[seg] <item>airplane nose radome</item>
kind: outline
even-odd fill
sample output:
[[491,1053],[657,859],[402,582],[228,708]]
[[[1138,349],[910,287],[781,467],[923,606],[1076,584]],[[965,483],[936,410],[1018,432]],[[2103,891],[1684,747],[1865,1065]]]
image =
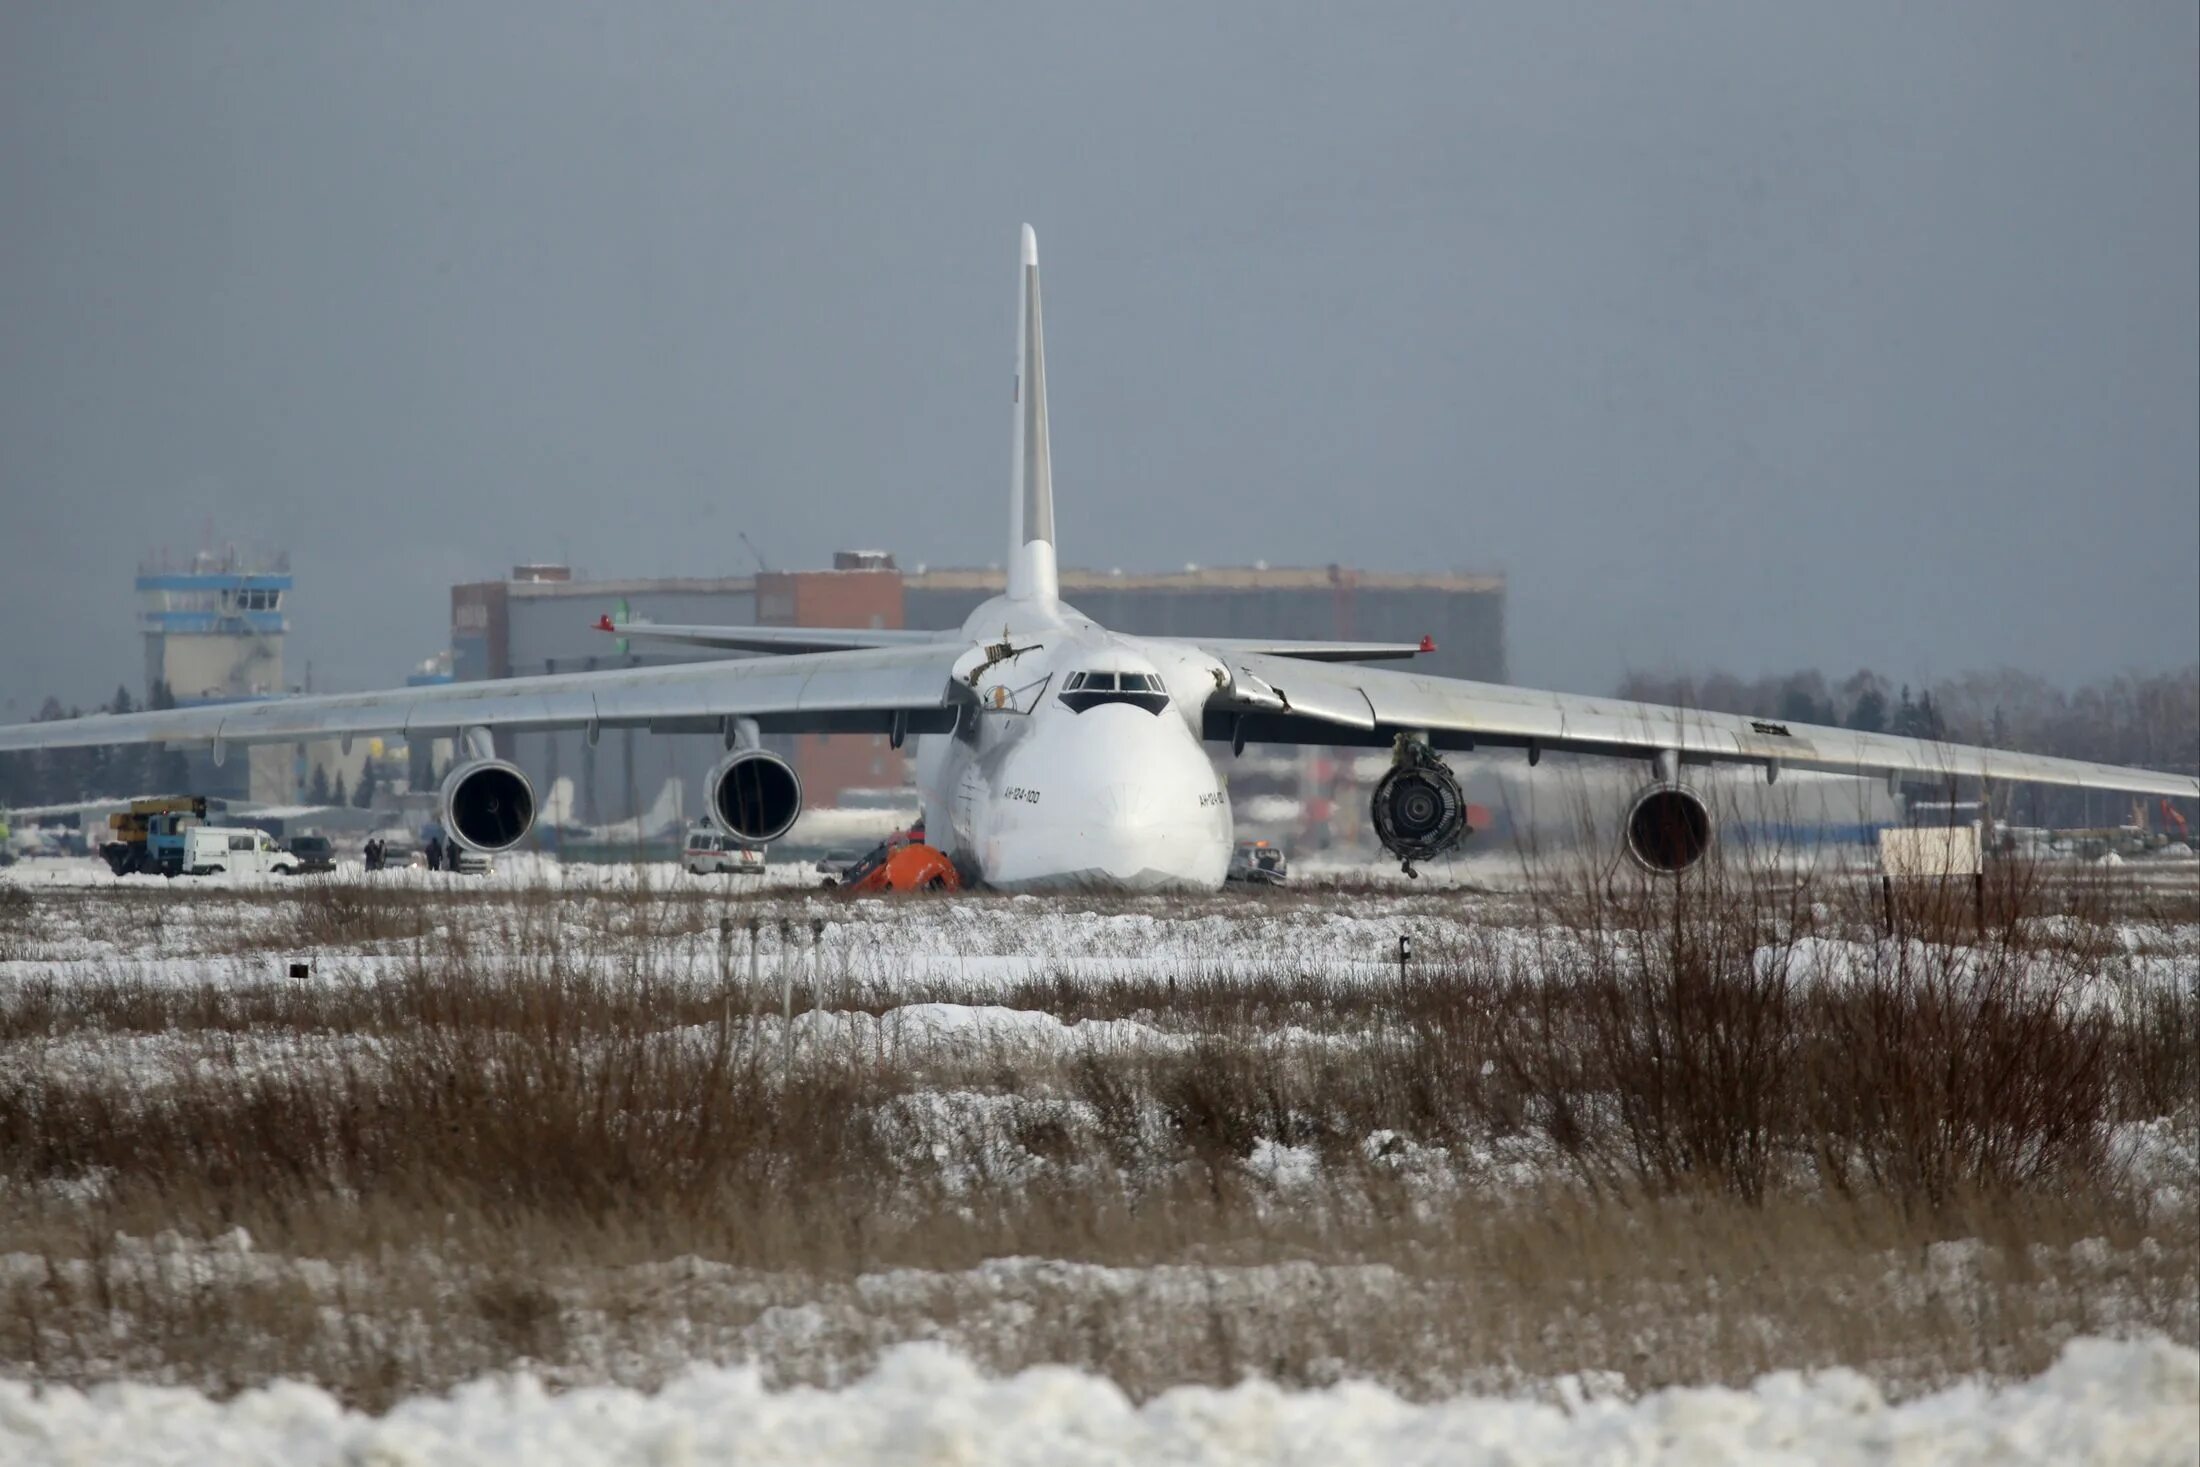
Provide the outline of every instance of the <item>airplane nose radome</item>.
[[1182,722],[1129,707],[1102,706],[1054,725],[1002,774],[1004,783],[1044,791],[1037,805],[1010,806],[988,863],[987,880],[1010,888],[1083,887],[1141,890],[1218,888],[1222,882],[1231,836],[1227,806],[1213,800],[1219,785],[1212,764]]
[[1148,822],[1151,803],[1148,787],[1135,783],[1115,783],[1106,787],[1100,804],[1102,822],[1106,827],[1116,830],[1135,831]]

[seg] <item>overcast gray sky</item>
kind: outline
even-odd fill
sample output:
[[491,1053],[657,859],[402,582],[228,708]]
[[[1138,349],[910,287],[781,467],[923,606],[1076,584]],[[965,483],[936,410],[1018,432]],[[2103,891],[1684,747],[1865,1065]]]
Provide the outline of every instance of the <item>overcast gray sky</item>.
[[290,664],[325,686],[380,686],[447,642],[448,584],[540,557],[619,575],[745,571],[737,528],[789,567],[862,543],[935,565],[997,561],[1005,538],[1017,225],[1038,226],[1045,272],[1059,526],[1066,563],[1137,568],[1253,561],[1508,572],[1514,675],[1563,688],[1606,689],[1625,668],[1874,667],[1910,679],[2006,663],[2065,680],[2200,659],[2200,36],[2192,3],[1074,6],[0,3],[0,698],[25,717],[48,690],[88,702],[142,676],[129,582],[140,553],[220,537],[289,547],[298,577]]

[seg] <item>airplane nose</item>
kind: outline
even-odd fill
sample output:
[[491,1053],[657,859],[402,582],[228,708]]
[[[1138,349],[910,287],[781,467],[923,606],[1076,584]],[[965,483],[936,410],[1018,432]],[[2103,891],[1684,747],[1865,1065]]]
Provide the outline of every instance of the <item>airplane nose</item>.
[[1054,885],[1149,889],[1218,887],[1228,860],[1229,816],[1213,766],[1182,720],[1132,707],[1103,705],[1056,724],[1006,772],[1008,783],[1045,792],[1037,805],[1011,806],[987,878],[1004,885]]

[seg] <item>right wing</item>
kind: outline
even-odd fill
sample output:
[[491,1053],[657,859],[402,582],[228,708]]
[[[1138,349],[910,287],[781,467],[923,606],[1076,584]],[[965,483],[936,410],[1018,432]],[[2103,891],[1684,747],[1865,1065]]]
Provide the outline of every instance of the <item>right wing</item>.
[[440,735],[471,727],[512,730],[637,726],[658,732],[730,732],[735,719],[752,719],[762,732],[943,732],[951,730],[968,690],[954,684],[954,663],[969,648],[958,642],[932,642],[924,645],[567,673],[367,692],[313,695],[0,726],[0,751],[134,743],[247,743],[387,732]]

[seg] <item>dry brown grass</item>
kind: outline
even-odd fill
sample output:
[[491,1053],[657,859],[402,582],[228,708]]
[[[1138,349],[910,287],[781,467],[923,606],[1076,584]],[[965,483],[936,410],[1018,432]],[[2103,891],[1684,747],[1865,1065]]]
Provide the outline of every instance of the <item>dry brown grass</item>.
[[[1899,1395],[1943,1384],[1957,1374],[2034,1374],[2073,1335],[2157,1328],[2192,1339],[2194,1257],[2188,1241],[2161,1244],[2138,1218],[2073,1203],[1957,1206],[1925,1226],[1881,1208],[1785,1198],[1755,1209],[1721,1198],[1671,1199],[1619,1208],[1559,1189],[1519,1194],[1503,1206],[1463,1201],[1410,1228],[1364,1223],[1321,1236],[1238,1212],[1226,1238],[1192,1198],[1140,1217],[1107,1207],[1081,1231],[1048,1230],[994,1264],[969,1261],[964,1247],[927,1250],[924,1271],[758,1268],[678,1251],[652,1230],[528,1227],[464,1217],[466,1243],[416,1244],[393,1216],[384,1251],[324,1262],[227,1246],[171,1250],[92,1235],[53,1238],[36,1265],[0,1287],[0,1336],[16,1369],[73,1382],[127,1375],[233,1390],[280,1374],[318,1379],[367,1408],[529,1359],[555,1379],[655,1384],[690,1359],[760,1359],[776,1383],[829,1383],[859,1372],[886,1343],[941,1338],[995,1369],[1055,1361],[1107,1373],[1138,1397],[1186,1381],[1226,1384],[1252,1371],[1298,1385],[1372,1376],[1414,1396],[1528,1387],[1574,1372],[1614,1372],[1631,1388],[1748,1379],[1770,1369],[1862,1364]],[[1132,1270],[1033,1257],[1045,1244],[1097,1238],[1101,1227],[1130,1227],[1136,1253],[1161,1245],[1181,1250],[1170,1264]]]
[[897,1338],[944,1336],[996,1366],[1057,1359],[1105,1370],[1135,1391],[1256,1371],[1302,1382],[1369,1374],[1417,1394],[1609,1369],[1638,1387],[1837,1361],[1870,1367],[1899,1389],[2040,1367],[2070,1333],[2149,1328],[2200,1338],[2200,1237],[2114,1161],[2113,1126],[2171,1115],[2190,1148],[2200,999],[2192,982],[2144,982],[2118,933],[2132,904],[2098,884],[1999,876],[1981,919],[1966,890],[1884,908],[1875,889],[1731,863],[1680,884],[1563,881],[1506,903],[1503,922],[1439,933],[1403,972],[1343,975],[1281,952],[1271,968],[1208,958],[1106,984],[1049,970],[1001,987],[850,978],[819,962],[800,967],[796,1006],[875,1014],[920,998],[1138,1021],[1149,1040],[931,1045],[885,1028],[866,1041],[783,1049],[776,978],[748,981],[744,935],[721,953],[719,920],[806,923],[818,908],[796,897],[737,905],[680,891],[441,893],[340,885],[237,899],[229,921],[202,921],[161,893],[46,897],[4,918],[32,949],[70,923],[132,924],[134,903],[160,904],[164,952],[307,956],[313,977],[179,984],[16,962],[0,1001],[0,1359],[47,1380],[160,1377],[224,1388],[301,1373],[368,1405],[528,1357],[574,1379],[656,1380],[686,1357],[759,1354],[778,1379],[836,1379]]

